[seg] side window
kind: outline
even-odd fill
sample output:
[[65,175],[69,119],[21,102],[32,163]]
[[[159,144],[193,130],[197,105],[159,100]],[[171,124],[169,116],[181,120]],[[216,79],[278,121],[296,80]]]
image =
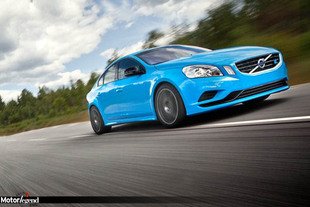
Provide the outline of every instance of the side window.
[[131,59],[127,58],[129,59],[124,59],[119,62],[118,76],[118,80],[126,78],[125,74],[125,70],[128,68],[132,67],[136,67],[140,69],[143,69],[143,66],[137,61],[133,59]]
[[117,66],[115,65],[112,66],[107,70],[103,76],[103,84],[105,84],[115,81],[116,79],[115,75]]

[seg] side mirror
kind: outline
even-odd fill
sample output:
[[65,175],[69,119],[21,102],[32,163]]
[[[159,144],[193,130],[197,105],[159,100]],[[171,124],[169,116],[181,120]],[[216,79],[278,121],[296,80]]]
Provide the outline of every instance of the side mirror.
[[125,75],[126,76],[131,76],[135,75],[144,74],[145,72],[144,70],[140,69],[137,67],[132,67],[125,69],[124,73]]

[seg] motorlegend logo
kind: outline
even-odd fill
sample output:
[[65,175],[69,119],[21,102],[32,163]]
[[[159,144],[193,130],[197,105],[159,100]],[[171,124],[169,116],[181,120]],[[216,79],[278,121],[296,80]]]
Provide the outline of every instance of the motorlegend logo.
[[29,193],[27,192],[26,191],[25,195],[15,196],[1,196],[0,203],[3,204],[34,204],[38,204],[39,202],[39,197],[29,197]]

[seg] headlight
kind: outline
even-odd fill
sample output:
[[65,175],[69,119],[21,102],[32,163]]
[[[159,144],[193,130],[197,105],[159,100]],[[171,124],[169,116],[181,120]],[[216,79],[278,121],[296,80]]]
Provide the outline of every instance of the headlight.
[[189,78],[195,78],[206,77],[219,76],[223,76],[222,72],[216,67],[211,65],[193,65],[185,67],[182,70],[185,75]]

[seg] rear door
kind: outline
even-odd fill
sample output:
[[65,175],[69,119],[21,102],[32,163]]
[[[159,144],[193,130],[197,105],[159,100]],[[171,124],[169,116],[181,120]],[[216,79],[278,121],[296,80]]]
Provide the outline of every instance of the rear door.
[[100,78],[98,82],[98,98],[101,111],[102,115],[106,122],[113,122],[113,120],[117,119],[118,112],[117,105],[117,101],[115,98],[116,91],[115,86],[115,81],[117,77],[117,64],[114,64],[108,68]]

